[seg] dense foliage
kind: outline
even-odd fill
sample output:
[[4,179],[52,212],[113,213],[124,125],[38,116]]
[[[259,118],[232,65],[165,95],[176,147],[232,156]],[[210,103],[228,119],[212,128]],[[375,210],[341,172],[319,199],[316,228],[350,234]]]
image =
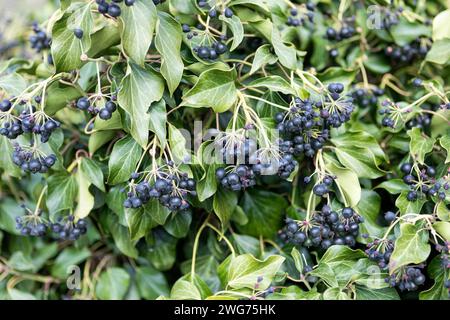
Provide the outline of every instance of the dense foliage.
[[450,170],[450,86],[450,10],[443,1],[424,1],[168,0],[61,0],[48,20],[31,23],[14,42],[0,43],[0,298],[5,299],[437,299],[450,299]]

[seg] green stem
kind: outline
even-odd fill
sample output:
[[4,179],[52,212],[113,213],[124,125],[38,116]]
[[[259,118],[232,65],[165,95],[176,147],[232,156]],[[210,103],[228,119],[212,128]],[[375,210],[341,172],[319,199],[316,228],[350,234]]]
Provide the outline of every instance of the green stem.
[[206,228],[208,224],[209,216],[207,217],[197,232],[194,242],[193,247],[192,257],[191,270],[191,283],[195,282],[194,281],[195,272],[196,258],[197,253],[198,249],[199,241],[202,231]]
[[208,223],[207,226],[216,232],[221,238],[222,239],[226,242],[231,252],[233,257],[237,256],[236,255],[236,253],[231,243],[223,233],[218,229],[214,226],[212,224]]
[[47,184],[42,190],[39,197],[37,202],[36,207],[34,214],[37,215],[38,211],[44,195],[47,190],[48,186]]

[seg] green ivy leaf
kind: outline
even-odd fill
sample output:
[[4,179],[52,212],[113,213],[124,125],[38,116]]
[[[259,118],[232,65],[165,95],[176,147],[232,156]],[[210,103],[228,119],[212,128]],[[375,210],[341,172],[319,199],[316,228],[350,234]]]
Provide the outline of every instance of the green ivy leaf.
[[116,142],[111,153],[108,165],[109,171],[108,180],[108,184],[112,184],[112,185],[127,181],[132,173],[136,170],[136,166],[141,156],[142,150],[138,143],[130,136],[127,136]]
[[182,31],[178,22],[168,14],[163,12],[158,12],[158,20],[155,41],[155,45],[158,51],[161,55],[161,66],[160,71],[167,83],[171,96],[178,86],[182,78],[184,66],[180,53],[182,38]]
[[248,220],[247,224],[238,226],[238,230],[248,235],[257,237],[261,236],[269,238],[273,237],[281,227],[283,211],[287,206],[286,200],[280,195],[272,192],[260,190],[249,190],[244,193],[240,205],[245,213],[247,214]]
[[340,167],[335,163],[331,161],[329,157],[325,157],[326,168],[330,173],[336,176],[335,182],[339,187],[340,192],[342,192],[341,196],[345,198],[347,203],[352,207],[356,206],[359,202],[361,198],[361,187],[359,183],[358,176],[352,170],[345,168]]
[[279,76],[274,75],[274,76],[263,77],[253,81],[246,86],[251,87],[257,87],[255,88],[262,87],[268,89],[272,91],[281,92],[285,94],[296,95],[295,91],[286,80]]
[[99,279],[97,283],[95,292],[97,297],[102,300],[118,300],[123,299],[125,295],[130,284],[130,275],[122,268],[113,267],[109,268],[101,274]]
[[450,162],[450,136],[448,135],[444,135],[446,136],[441,137],[439,141],[440,141],[440,145],[446,150],[447,154],[445,162],[446,164]]
[[177,238],[184,238],[187,234],[192,221],[192,212],[180,212],[178,213],[174,212],[164,225],[165,231],[171,235]]
[[158,224],[163,226],[165,222],[170,213],[170,210],[166,207],[162,205],[155,199],[153,199],[145,206],[148,207],[147,211],[152,219],[153,220]]
[[437,232],[437,233],[441,235],[445,240],[450,242],[450,222],[440,221],[436,221],[438,222],[433,223],[433,227]]
[[277,56],[272,53],[271,50],[271,46],[268,44],[266,44],[261,46],[256,50],[251,69],[249,73],[253,74],[261,68],[268,64],[274,64],[278,60]]
[[338,287],[336,288],[328,288],[323,294],[323,299],[326,300],[351,300],[350,296],[345,292],[343,291]]
[[83,96],[84,94],[83,90],[80,87],[68,85],[60,82],[54,82],[48,86],[47,90],[48,96],[45,103],[45,111],[47,115],[52,116],[65,107],[70,103],[78,98]]
[[274,50],[279,59],[280,63],[287,68],[294,71],[297,67],[297,63],[296,50],[294,46],[284,44],[283,40],[282,40],[280,32],[275,25],[272,28],[271,38]]
[[440,202],[437,206],[436,213],[439,219],[443,221],[450,222],[450,208],[449,210],[444,202]]
[[221,222],[223,227],[226,227],[233,213],[238,201],[237,195],[233,191],[227,190],[223,188],[218,188],[217,192],[214,195],[213,204],[213,208],[215,213],[218,217]]
[[106,22],[102,28],[95,32],[91,36],[91,43],[95,43],[95,46],[91,46],[90,50],[88,51],[87,55],[94,58],[99,57],[105,52],[107,52],[110,48],[115,46],[120,43],[120,33],[117,26],[117,23],[113,22]]
[[73,207],[77,193],[77,181],[74,176],[63,172],[57,172],[50,176],[48,180],[48,193],[46,201],[46,204],[52,217],[53,217],[60,211],[70,209]]
[[375,156],[370,149],[366,148],[361,148],[353,147],[355,148],[345,147],[339,147],[335,149],[336,155],[341,163],[346,167],[350,169],[356,173],[359,177],[363,177],[373,179],[377,178],[385,174],[377,165]]
[[138,257],[138,252],[135,246],[137,241],[133,241],[130,234],[129,230],[125,227],[118,223],[116,215],[108,213],[107,218],[107,222],[108,230],[110,230],[112,236],[115,244],[120,251],[124,254],[132,258],[137,259]]
[[376,290],[367,288],[363,286],[356,286],[356,299],[359,300],[400,300],[400,298],[397,292],[394,288],[384,288]]
[[231,0],[229,4],[229,6],[244,5],[255,6],[263,10],[264,11],[269,12],[270,10],[266,3],[266,1],[262,0]]
[[[69,71],[80,68],[84,63],[81,59],[81,55],[85,53],[90,49],[91,43],[91,35],[94,26],[93,17],[91,10],[91,2],[87,3],[73,3],[68,10],[64,12],[60,19],[54,23],[52,31],[52,42],[51,49],[56,68],[58,72]],[[74,31],[77,27],[83,30],[83,38],[79,39],[75,36]]]
[[17,205],[17,202],[10,198],[5,198],[0,204],[0,229],[6,231],[11,234],[19,235],[21,233],[16,228],[16,218],[23,215],[23,209]]
[[[361,259],[368,259],[362,250],[353,250],[346,246],[334,245],[327,249],[327,250],[320,260],[318,265],[310,274],[318,277],[322,279],[331,287],[344,287],[351,278],[365,270],[359,270],[358,263]],[[367,267],[367,265],[363,265],[363,267]]]
[[431,137],[435,138],[439,136],[445,137],[446,136],[450,135],[450,126],[448,126],[448,124],[450,120],[450,110],[438,110],[435,112],[439,115],[437,116],[433,116],[431,120]]
[[104,178],[103,173],[101,169],[99,164],[94,160],[89,158],[82,158],[80,162],[80,169],[86,177],[87,180],[98,188],[102,191],[105,192]]
[[9,94],[14,96],[18,96],[19,95],[26,89],[27,85],[26,81],[25,80],[20,74],[16,73],[9,73],[11,74],[4,75],[0,77],[0,88],[1,88]]
[[267,296],[266,300],[321,300],[322,294],[318,292],[316,287],[312,288],[312,290],[304,291],[296,285],[292,285],[287,287],[282,288],[280,292],[276,292],[273,294]]
[[121,25],[121,36],[123,49],[126,55],[135,61],[138,65],[143,66],[146,54],[151,44],[158,17],[155,5],[150,1],[136,1],[133,6],[127,7],[123,6],[122,13],[120,17]]
[[78,265],[88,258],[91,255],[89,250],[86,248],[81,248],[81,249],[70,247],[62,251],[55,260],[51,267],[51,275],[59,279],[67,279],[70,271],[69,267]]
[[413,157],[415,157],[420,164],[424,164],[425,159],[425,155],[432,151],[436,139],[432,138],[424,137],[421,130],[417,127],[412,129],[407,132],[410,138],[410,152]]
[[35,267],[33,263],[30,258],[31,257],[26,257],[22,251],[19,251],[12,254],[8,261],[8,266],[13,269],[20,271],[32,271],[36,272]]
[[196,188],[199,201],[203,202],[204,201],[212,196],[216,193],[218,187],[217,185],[217,181],[215,173],[216,169],[216,165],[208,165],[206,168],[206,172],[204,176],[197,184],[197,188]]
[[409,191],[409,187],[404,183],[402,179],[391,179],[386,181],[385,181],[376,186],[374,189],[380,188],[384,189],[390,193],[391,194],[399,194],[403,192],[404,191]]
[[422,208],[426,201],[427,200],[421,197],[414,201],[409,201],[407,198],[408,191],[402,191],[402,192],[398,197],[396,200],[395,204],[396,206],[399,210],[402,215],[410,213],[414,213],[418,214],[420,213]]
[[438,40],[434,42],[430,50],[429,50],[425,59],[425,61],[441,65],[443,65],[447,64],[450,60],[450,39],[445,39],[441,40]]
[[391,70],[391,67],[388,60],[384,55],[376,54],[369,54],[365,60],[362,62],[364,62],[364,66],[369,70],[375,73],[381,74],[385,74]]
[[10,175],[14,177],[19,177],[21,176],[21,172],[20,168],[13,163],[12,159],[13,147],[11,141],[6,137],[2,135],[1,137],[0,135],[0,168],[1,168]]
[[246,235],[242,235],[234,233],[232,236],[233,244],[234,244],[236,249],[240,254],[244,254],[249,253],[253,255],[255,257],[257,257],[261,255],[261,249],[259,240],[253,237]]
[[427,268],[427,272],[432,279],[434,279],[434,283],[432,287],[427,290],[423,291],[418,295],[421,300],[449,300],[448,293],[448,289],[444,285],[444,281],[448,279],[445,271],[441,264],[442,264],[441,256],[438,255],[431,261]]
[[231,70],[227,71],[216,69],[211,69],[204,72],[199,76],[198,80],[192,89],[187,92],[183,97],[183,101],[181,105],[199,108],[202,107],[211,107],[216,112],[223,112],[227,110],[235,103],[237,96],[235,83],[236,77],[236,70]]
[[413,23],[407,21],[402,18],[399,23],[393,26],[389,30],[397,45],[403,46],[422,36],[431,37],[431,28],[425,24]]
[[329,55],[327,55],[323,53],[327,51],[327,41],[324,34],[317,31],[313,33],[313,35],[312,39],[314,46],[312,52],[311,59],[311,63],[316,66],[318,70],[322,70],[326,66],[329,61]]
[[136,269],[136,282],[139,292],[140,296],[145,299],[152,300],[156,299],[159,296],[166,296],[170,293],[169,286],[165,277],[164,274],[156,270],[151,267],[141,267]]
[[164,271],[168,270],[172,268],[175,262],[176,258],[176,254],[177,238],[173,237],[162,229],[154,229],[152,231],[151,238],[147,240],[149,246],[149,250],[147,254],[148,259],[151,263],[157,270]]
[[450,9],[447,9],[437,14],[433,20],[432,29],[432,37],[433,41],[436,41],[446,39],[450,39],[450,30],[448,27],[448,21],[450,21]]
[[[169,144],[172,151],[171,152],[174,158],[173,160],[177,163],[182,163],[187,162],[190,158],[190,154],[187,148],[187,144],[186,137],[186,131],[179,130],[178,128],[171,124],[170,123],[168,128],[169,134]],[[183,131],[185,133],[185,135],[183,135]]]
[[362,192],[361,199],[357,205],[356,210],[364,219],[364,221],[361,225],[360,234],[368,234],[372,238],[382,238],[384,234],[386,228],[381,227],[377,222],[377,221],[381,207],[381,197],[374,191],[363,189]]
[[418,264],[424,262],[428,257],[432,248],[428,242],[429,236],[428,232],[421,223],[414,224],[408,223],[401,223],[400,228],[400,236],[396,239],[394,249],[391,256],[389,264],[389,269],[391,273],[403,266],[410,264]]
[[234,15],[230,18],[224,17],[226,16],[220,14],[219,19],[223,21],[228,25],[231,30],[233,35],[233,39],[232,44],[230,48],[230,52],[236,49],[243,40],[244,38],[244,29],[242,23],[240,19],[237,15]]
[[201,300],[201,295],[199,291],[195,285],[189,281],[184,280],[180,278],[173,286],[170,294],[170,298],[174,300]]
[[23,291],[13,288],[8,288],[8,292],[9,296],[12,300],[38,300],[36,296],[28,292]]
[[128,208],[124,210],[124,213],[126,224],[127,225],[131,240],[135,241],[143,237],[153,228],[158,224],[151,218],[149,210],[147,205],[142,207],[134,209],[135,208]]
[[383,150],[378,143],[374,136],[367,132],[363,131],[355,131],[353,132],[348,132],[344,135],[340,134],[332,137],[331,141],[335,146],[339,147],[352,148],[356,147],[361,148],[366,148],[370,150],[374,155],[378,161],[383,161],[387,159],[387,158]]
[[245,254],[234,257],[232,257],[227,268],[227,274],[220,280],[229,287],[236,289],[248,288],[253,289],[258,277],[262,277],[262,280],[259,284],[259,289],[264,290],[268,288],[276,274],[279,270],[285,259],[284,257],[277,255],[273,255],[264,260],[258,260],[250,254]]
[[88,146],[89,152],[91,154],[93,154],[105,144],[113,139],[115,135],[115,131],[101,131],[97,132],[94,132],[94,133],[90,135]]
[[76,172],[75,177],[77,182],[78,188],[78,193],[77,191],[78,197],[77,204],[76,208],[74,212],[74,216],[78,219],[86,218],[94,207],[94,196],[89,192],[89,188],[91,183],[88,177],[80,166],[78,171]]
[[152,103],[161,99],[164,91],[164,80],[150,67],[143,68],[131,62],[128,66],[126,75],[121,82],[121,87],[118,96],[119,105],[127,112],[131,119],[131,133],[133,137],[144,149],[147,145],[151,119],[148,110]]
[[164,148],[166,144],[166,124],[167,120],[166,105],[165,101],[162,98],[161,100],[152,104],[150,108],[149,114],[150,120],[149,129],[157,135],[161,148]]

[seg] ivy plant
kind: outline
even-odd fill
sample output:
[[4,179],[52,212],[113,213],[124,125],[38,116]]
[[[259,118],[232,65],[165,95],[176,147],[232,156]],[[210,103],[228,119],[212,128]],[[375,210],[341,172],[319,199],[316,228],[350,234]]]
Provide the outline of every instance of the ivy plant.
[[415,1],[179,0],[63,0],[46,5],[45,16],[36,16],[36,22],[22,25],[5,24],[21,31],[0,39],[0,298],[5,299],[229,299],[238,300],[373,299],[450,299],[450,9],[447,1]]

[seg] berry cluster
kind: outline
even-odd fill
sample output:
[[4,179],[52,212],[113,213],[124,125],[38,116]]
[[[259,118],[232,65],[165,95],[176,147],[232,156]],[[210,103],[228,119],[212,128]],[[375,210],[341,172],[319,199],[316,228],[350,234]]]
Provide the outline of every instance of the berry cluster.
[[319,247],[326,249],[333,245],[342,245],[355,246],[357,237],[359,232],[359,225],[364,219],[350,207],[344,207],[340,213],[332,210],[330,206],[324,205],[321,211],[316,213],[313,217],[311,221],[297,221],[289,218],[285,219],[286,225],[279,233],[280,238],[285,241],[300,245]]
[[[279,159],[277,163],[278,167],[277,175],[284,179],[285,179],[289,178],[291,174],[295,169],[295,168],[298,164],[298,163],[294,158],[293,154],[288,151],[284,151],[280,159]],[[253,168],[253,169],[257,174],[265,169],[263,168],[259,169],[258,165],[257,163]],[[258,164],[262,166],[264,165]]]
[[433,197],[437,196],[439,200],[444,200],[446,197],[445,190],[448,190],[450,186],[446,183],[442,184],[435,179],[436,171],[434,167],[426,165],[422,166],[406,162],[402,164],[400,168],[401,171],[404,175],[403,180],[406,184],[410,186],[411,190],[407,193],[407,199],[410,201],[416,201],[421,194],[426,195]]
[[[24,133],[32,133],[36,135],[40,135],[41,142],[44,143],[48,141],[51,135],[56,129],[60,127],[60,123],[57,121],[50,118],[42,111],[36,112],[35,107],[30,107],[32,108],[23,110],[18,118],[13,117],[11,116],[5,117],[6,121],[3,122],[3,126],[0,130],[0,134],[10,139],[15,139],[20,135]],[[8,100],[3,100],[0,106],[1,111],[5,112],[11,108],[11,102]]]
[[34,49],[38,53],[42,51],[42,50],[49,49],[51,44],[51,38],[47,36],[46,32],[42,29],[41,29],[37,23],[33,23],[32,27],[34,34],[29,37],[29,39],[32,49]]
[[382,10],[377,11],[376,15],[377,14],[381,16],[377,20],[377,28],[382,29],[388,30],[393,26],[398,24],[399,22],[399,15],[404,10],[400,7],[394,10],[389,9],[391,8],[383,7],[378,7]]
[[295,27],[303,25],[308,21],[312,23],[314,22],[314,13],[315,7],[314,3],[310,2],[309,1],[306,5],[299,10],[295,7],[290,9],[288,18],[286,24],[289,26],[293,26]]
[[364,89],[362,88],[358,88],[351,93],[351,95],[353,99],[354,104],[355,104],[362,108],[372,107],[376,107],[378,103],[378,97],[382,96],[384,94],[384,90],[380,88],[376,88],[371,90]]
[[234,191],[239,191],[239,190],[248,188],[256,185],[256,175],[250,166],[245,165],[241,164],[236,167],[233,171],[227,173],[224,168],[218,168],[216,171],[216,177],[220,182],[223,187],[230,189]]
[[422,272],[420,268],[416,267],[407,267],[403,269],[405,270],[401,270],[397,273],[391,275],[384,280],[392,287],[398,287],[402,291],[413,291],[417,290],[420,285],[424,284],[426,279]]
[[221,34],[216,31],[212,32],[209,30],[209,26],[219,26],[223,24],[218,18],[220,14],[227,18],[232,18],[234,14],[230,8],[226,7],[220,11],[218,5],[209,6],[208,1],[198,1],[197,3],[200,8],[208,10],[208,28],[204,22],[200,23],[194,28],[186,24],[182,24],[182,30],[186,35],[187,39],[192,40],[195,36],[200,38],[192,41],[196,44],[192,46],[192,50],[199,59],[206,61],[214,61],[227,52],[228,48],[224,42],[227,38],[226,34]]
[[112,113],[116,111],[117,110],[116,97],[112,95],[111,99],[106,102],[104,107],[99,109],[92,106],[88,98],[87,97],[83,97],[78,99],[75,105],[79,110],[87,111],[95,115],[98,114],[99,118],[103,120],[107,120],[111,118],[112,117]]
[[187,210],[190,206],[186,199],[187,194],[196,195],[196,183],[194,179],[188,177],[186,173],[178,174],[170,174],[162,171],[157,173],[157,177],[153,183],[151,183],[145,179],[136,185],[133,181],[139,179],[140,175],[137,173],[133,173],[131,177],[130,190],[127,194],[127,198],[123,204],[125,208],[138,208],[149,202],[152,199],[156,199],[164,206],[168,208],[172,211],[180,211]]
[[[2,128],[0,128],[0,134],[10,139],[14,139],[23,133],[22,126],[20,120],[7,114],[0,115],[0,119],[2,120]],[[11,100],[5,99],[0,102],[0,112],[6,113],[11,110],[12,105]]]
[[86,234],[87,230],[87,222],[83,219],[79,219],[75,222],[75,216],[71,215],[65,219],[59,218],[57,222],[50,224],[51,231],[55,233],[57,238],[61,240],[67,240],[74,241],[78,239],[81,235]]
[[[40,216],[41,212],[39,209],[36,213],[29,211],[24,215],[16,218],[16,229],[19,230],[22,235],[27,236],[32,236],[41,237],[46,235],[47,229],[47,225],[44,220]],[[22,205],[23,209],[25,207]]]
[[351,37],[355,34],[355,30],[354,27],[345,25],[338,30],[332,27],[327,28],[326,33],[326,38],[331,41],[339,41],[350,38]]
[[277,129],[284,138],[281,147],[297,156],[303,153],[309,157],[313,157],[317,150],[321,149],[326,141],[329,137],[329,131],[330,127],[340,127],[344,122],[348,121],[353,110],[353,106],[351,100],[341,95],[345,87],[340,83],[333,83],[328,86],[326,95],[320,101],[314,102],[307,99],[303,100],[297,97],[292,100],[291,106],[289,112],[279,113],[275,115],[275,120],[277,124]]
[[420,41],[415,41],[410,44],[407,44],[403,46],[397,46],[395,45],[386,47],[385,51],[385,55],[390,58],[392,64],[396,65],[397,64],[405,64],[410,63],[419,58],[424,58],[429,50],[430,49],[429,45],[425,43],[421,43]]
[[277,175],[283,179],[287,179],[295,169],[298,164],[290,150],[286,150],[283,142],[279,143],[280,148],[275,152],[276,156],[272,153],[272,159],[261,149],[257,150],[257,144],[254,139],[245,138],[244,143],[231,143],[227,144],[226,139],[217,141],[220,148],[220,152],[223,162],[229,164],[234,164],[226,168],[218,168],[216,171],[216,177],[223,187],[236,191],[248,188],[256,185],[256,177],[262,175]]
[[[339,31],[332,27],[327,28],[326,33],[325,35],[328,40],[334,42],[338,42],[345,39],[351,38],[355,33],[355,28],[351,26],[347,25],[343,25]],[[338,49],[334,48],[330,48],[329,53],[330,57],[335,58],[339,55]]]
[[37,112],[31,113],[30,110],[25,110],[21,113],[20,118],[22,125],[22,129],[24,133],[31,133],[35,134],[40,135],[40,139],[42,143],[48,142],[51,135],[56,129],[60,127],[60,123],[57,121],[52,119],[47,116],[42,112]]
[[[330,191],[330,189],[329,189],[332,185],[334,181],[334,178],[330,176],[325,176],[320,182],[315,184],[312,190],[315,195],[319,197],[322,197],[327,195]],[[304,181],[306,184],[310,182],[311,178],[309,176],[305,177]]]
[[24,172],[39,173],[45,173],[55,164],[56,160],[56,155],[52,154],[48,156],[46,156],[39,151],[33,148],[34,147],[24,149],[16,143],[15,145],[12,157],[13,163],[21,168]]
[[98,12],[111,17],[116,18],[120,16],[122,12],[120,6],[116,3],[124,2],[126,6],[133,6],[136,0],[114,0],[110,3],[109,3],[105,0],[96,0]]
[[197,55],[200,59],[208,61],[216,60],[219,56],[223,54],[227,51],[227,47],[224,43],[220,41],[216,41],[210,46],[204,46],[206,45],[198,46],[194,47],[193,50]]
[[365,252],[368,256],[369,259],[377,263],[379,267],[383,270],[387,270],[389,264],[390,258],[394,249],[394,244],[392,240],[384,240],[382,241],[377,239],[372,242],[368,242]]
[[381,104],[381,109],[379,110],[379,114],[383,116],[382,120],[381,121],[381,125],[385,127],[394,129],[401,118],[402,120],[402,114],[406,113],[410,113],[412,110],[409,108],[406,109],[401,107],[401,106],[394,102],[388,99],[385,99]]
[[431,116],[428,114],[420,114],[415,117],[407,122],[406,123],[405,125],[407,129],[410,129],[415,127],[420,129],[422,130],[429,127],[431,123]]

